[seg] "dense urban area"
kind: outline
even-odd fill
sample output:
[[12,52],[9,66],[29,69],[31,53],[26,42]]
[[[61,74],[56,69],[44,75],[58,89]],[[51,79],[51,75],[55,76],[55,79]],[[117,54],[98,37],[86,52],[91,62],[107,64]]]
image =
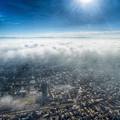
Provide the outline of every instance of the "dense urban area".
[[22,65],[18,65],[16,66],[10,65],[6,67],[1,65],[0,70],[0,82],[1,80],[0,89],[0,93],[1,99],[0,106],[0,119],[3,120],[120,120],[120,82],[115,82],[115,78],[102,73],[96,74],[91,70],[88,71],[87,68],[83,68],[81,73],[77,66],[71,65],[56,65],[50,64],[40,65],[32,63],[27,62]]

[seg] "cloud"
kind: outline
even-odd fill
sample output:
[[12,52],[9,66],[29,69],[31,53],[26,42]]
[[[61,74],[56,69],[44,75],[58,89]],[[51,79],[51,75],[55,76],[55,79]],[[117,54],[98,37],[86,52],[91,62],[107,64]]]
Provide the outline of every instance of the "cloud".
[[[112,80],[113,83],[117,83],[120,79],[120,48],[120,41],[112,38],[108,40],[100,39],[86,39],[88,38],[81,39],[77,39],[73,38],[69,39],[63,38],[54,39],[50,38],[40,38],[35,40],[33,39],[25,39],[0,41],[0,60],[1,70],[3,67],[5,73],[8,71],[7,66],[10,66],[10,72],[12,72],[13,71],[15,67],[24,66],[27,62],[29,65],[29,61],[31,66],[44,66],[45,72],[50,68],[55,68],[55,67],[63,69],[61,68],[66,67],[64,68],[69,68],[71,72],[71,74],[76,75],[77,79],[85,78],[89,78],[90,74],[94,80],[104,80],[103,84],[106,85],[109,83],[107,82]],[[6,96],[0,99],[0,105],[5,106],[5,105],[9,106],[9,104],[12,108],[17,109],[23,108],[24,104],[21,99],[16,99],[11,96]],[[56,75],[53,75],[53,80],[57,80]],[[1,71],[0,69],[0,73],[3,73],[2,69]],[[70,82],[70,79],[67,80]],[[100,78],[103,77],[102,79]]]
[[35,103],[38,98],[38,96],[36,95],[31,95],[33,96],[29,95],[27,97],[21,98],[20,97],[18,98],[8,95],[1,97],[0,100],[0,111],[4,110],[2,111],[7,110],[19,110],[26,109],[24,108],[28,105],[26,104],[31,104],[29,103],[34,104],[35,104]]
[[[63,64],[72,62],[77,61],[76,65],[77,64],[84,64],[88,65],[89,63],[91,66],[93,61],[93,65],[100,66],[101,68],[105,63],[107,68],[108,67],[112,65],[109,63],[114,62],[112,63],[113,67],[119,60],[120,42],[119,40],[110,39],[112,40],[100,40],[102,39],[97,40],[95,39],[91,40],[87,39],[87,38],[83,40],[81,39],[63,39],[65,38],[57,39],[52,39],[54,40],[47,38],[49,39],[45,39],[33,40],[35,39],[27,40],[19,40],[13,41],[15,40],[9,41],[1,41],[0,46],[0,55],[1,64],[6,62],[9,63],[18,64],[25,61],[26,62],[27,60],[31,60],[37,63],[38,61],[40,64],[44,63],[48,63],[53,61],[59,62],[55,64]],[[96,62],[96,63],[94,62],[95,60]],[[92,65],[91,68],[93,67]]]
[[1,41],[0,44],[0,57],[1,61],[7,62],[11,61],[11,62],[15,60],[16,61],[19,59],[25,60],[30,59],[39,59],[39,60],[43,59],[46,61],[53,57],[58,58],[62,59],[61,60],[65,59],[67,60],[65,61],[74,59],[76,56],[76,60],[78,57],[80,61],[86,56],[91,58],[86,58],[89,59],[96,56],[95,55],[102,58],[102,56],[104,60],[111,56],[115,57],[119,57],[118,56],[120,50],[120,46],[119,48],[120,43],[119,40],[104,40],[98,39],[100,40],[93,39],[93,40],[85,38],[83,39],[85,40],[79,39],[73,39],[75,38],[68,40],[70,39],[59,38],[58,40],[50,38],[44,40],[44,38],[40,38],[40,40],[28,40],[22,39],[24,40]]

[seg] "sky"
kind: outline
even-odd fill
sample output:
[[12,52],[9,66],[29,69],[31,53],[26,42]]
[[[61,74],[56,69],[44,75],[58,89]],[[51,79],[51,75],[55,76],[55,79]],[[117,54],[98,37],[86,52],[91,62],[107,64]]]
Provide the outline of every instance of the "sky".
[[96,30],[119,30],[120,26],[120,0],[90,0],[93,2],[87,3],[82,2],[87,0],[0,0],[0,35],[15,34],[23,34],[49,32],[73,31]]

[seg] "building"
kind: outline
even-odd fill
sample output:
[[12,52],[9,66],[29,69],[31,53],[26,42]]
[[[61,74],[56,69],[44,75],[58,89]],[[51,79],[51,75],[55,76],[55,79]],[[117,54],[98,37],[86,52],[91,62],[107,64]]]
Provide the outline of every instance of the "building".
[[42,81],[41,84],[41,88],[42,96],[42,100],[41,101],[42,105],[45,105],[48,101],[48,85],[46,81]]

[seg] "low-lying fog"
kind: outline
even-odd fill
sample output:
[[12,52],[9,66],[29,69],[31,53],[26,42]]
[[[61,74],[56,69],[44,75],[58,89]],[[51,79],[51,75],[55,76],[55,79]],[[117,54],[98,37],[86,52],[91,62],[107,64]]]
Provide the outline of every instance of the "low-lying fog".
[[[78,74],[82,74],[82,76],[86,76],[86,73],[90,72],[96,78],[99,76],[103,75],[108,76],[115,82],[120,81],[120,40],[118,39],[105,39],[99,38],[101,39],[93,38],[95,39],[79,38],[70,38],[72,39],[64,38],[41,38],[37,39],[27,39],[19,40],[15,39],[11,40],[5,40],[5,39],[0,41],[0,74],[1,78],[0,79],[2,78],[2,74],[7,71],[8,68],[11,67],[11,71],[13,70],[14,72],[14,67],[18,65],[18,66],[28,62],[32,62],[32,64],[41,65],[48,65],[49,67],[60,66],[72,66],[70,67],[74,69],[74,72]],[[5,96],[0,99],[0,105],[9,105],[7,104],[14,106],[19,105],[21,100],[13,100],[13,97],[9,96]]]

